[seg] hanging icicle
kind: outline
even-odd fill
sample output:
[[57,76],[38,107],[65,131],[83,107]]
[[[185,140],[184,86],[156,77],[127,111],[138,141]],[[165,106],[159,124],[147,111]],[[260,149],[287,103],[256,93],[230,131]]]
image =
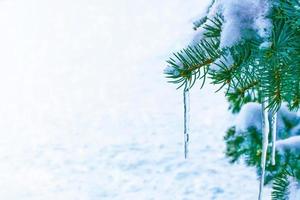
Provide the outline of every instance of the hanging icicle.
[[190,117],[190,105],[189,92],[189,88],[186,84],[186,86],[183,93],[184,99],[184,155],[185,159],[187,159],[188,153],[189,135]]
[[260,179],[259,196],[258,200],[262,200],[262,196],[264,183],[265,171],[266,161],[268,144],[269,126],[268,113],[269,113],[267,108],[267,101],[265,98],[262,103],[262,142],[262,146],[261,165],[261,169],[262,171]]
[[276,112],[272,112],[271,125],[272,141],[272,165],[275,165],[276,163],[275,157],[276,145],[277,128],[277,110]]

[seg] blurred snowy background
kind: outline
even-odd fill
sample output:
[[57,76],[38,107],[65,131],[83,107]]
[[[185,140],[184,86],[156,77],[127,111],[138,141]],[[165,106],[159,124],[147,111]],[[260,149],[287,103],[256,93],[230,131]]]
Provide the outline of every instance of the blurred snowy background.
[[222,93],[214,94],[216,88],[209,86],[200,91],[195,87],[191,95],[191,134],[190,157],[187,161],[183,159],[182,93],[175,90],[175,86],[167,83],[162,72],[171,53],[185,46],[193,36],[192,21],[205,10],[209,0],[28,0],[0,0],[0,7],[0,132],[0,198],[6,200],[194,200],[252,200],[257,198],[258,186],[255,171],[240,165],[230,165],[223,154],[224,148],[223,135],[234,119],[227,110],[227,105]]

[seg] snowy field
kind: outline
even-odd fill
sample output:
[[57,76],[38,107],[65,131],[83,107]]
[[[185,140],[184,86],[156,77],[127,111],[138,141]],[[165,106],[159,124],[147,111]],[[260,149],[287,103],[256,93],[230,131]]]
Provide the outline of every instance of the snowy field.
[[230,165],[223,153],[225,146],[222,136],[235,119],[227,110],[227,105],[222,93],[214,94],[216,88],[209,86],[200,91],[196,86],[191,95],[191,135],[190,156],[188,160],[183,160],[183,119],[182,94],[173,85],[167,84],[162,72],[170,53],[179,49],[189,42],[193,33],[192,28],[192,20],[204,11],[207,1],[200,0],[25,0],[0,0],[0,68],[0,193],[0,199],[7,200],[252,200],[257,198],[259,184],[254,169],[247,168],[242,165]]

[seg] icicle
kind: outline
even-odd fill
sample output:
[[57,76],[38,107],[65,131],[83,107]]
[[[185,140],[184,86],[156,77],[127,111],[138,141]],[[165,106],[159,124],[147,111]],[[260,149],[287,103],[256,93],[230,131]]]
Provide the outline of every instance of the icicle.
[[259,197],[259,198],[257,199],[262,200],[263,187],[264,185],[265,169],[266,161],[268,144],[269,126],[268,114],[268,110],[266,107],[267,102],[265,99],[262,104],[262,142],[262,146],[261,165],[261,169],[262,171],[260,180]]
[[189,88],[186,86],[183,93],[184,99],[184,153],[185,159],[187,159],[188,153],[189,136],[189,132],[190,116],[190,105],[189,92]]
[[277,128],[277,112],[272,113],[274,112],[272,112],[271,124],[272,140],[272,165],[275,165],[276,163],[275,157],[276,145]]

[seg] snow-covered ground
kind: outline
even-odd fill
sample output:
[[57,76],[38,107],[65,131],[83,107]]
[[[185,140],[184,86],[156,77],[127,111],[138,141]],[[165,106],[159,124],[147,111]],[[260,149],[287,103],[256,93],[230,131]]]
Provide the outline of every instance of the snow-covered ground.
[[223,136],[227,128],[232,124],[233,118],[227,110],[226,102],[221,93],[215,94],[216,88],[209,86],[200,91],[196,86],[191,95],[191,134],[190,157],[187,161],[183,159],[182,109],[182,93],[166,82],[162,73],[166,60],[172,51],[176,51],[188,43],[192,35],[192,19],[200,14],[205,8],[207,1],[199,0],[55,0],[1,0],[0,5],[0,135],[0,199],[11,200],[182,200],[252,200],[257,198],[258,188],[255,171],[240,165],[230,165],[223,154],[224,148]]

